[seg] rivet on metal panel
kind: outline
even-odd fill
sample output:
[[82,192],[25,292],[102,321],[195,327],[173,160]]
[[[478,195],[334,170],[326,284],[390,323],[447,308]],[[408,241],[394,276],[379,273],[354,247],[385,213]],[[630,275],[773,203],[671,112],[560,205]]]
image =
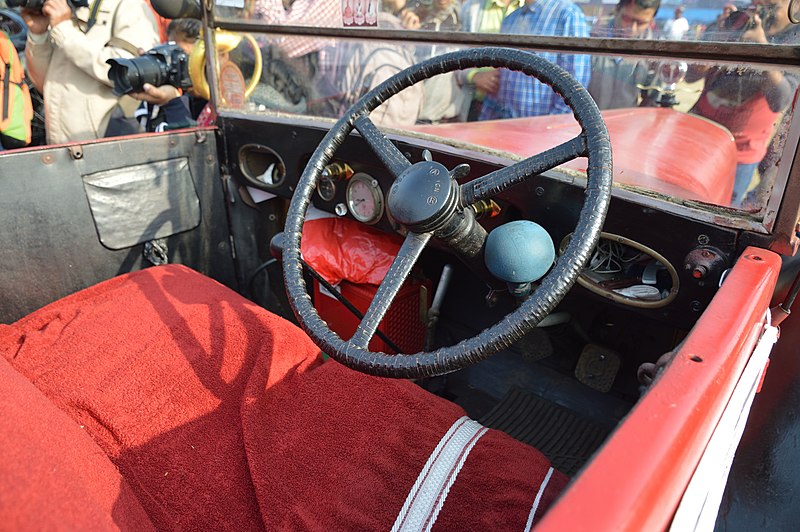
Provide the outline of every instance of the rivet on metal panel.
[[698,244],[699,244],[704,246],[709,244],[710,243],[710,239],[707,235],[701,234],[697,237]]
[[41,159],[42,163],[48,165],[53,163],[54,159],[52,155],[50,154],[45,154],[47,155],[43,155]]
[[176,139],[174,138],[170,138],[169,142],[169,146],[172,148],[176,147],[177,145],[178,144]]
[[215,158],[213,154],[209,154],[206,158],[208,164],[212,164],[215,162]]
[[73,145],[68,147],[70,154],[71,157],[76,160],[84,158],[83,157],[83,153],[82,146],[78,145]]

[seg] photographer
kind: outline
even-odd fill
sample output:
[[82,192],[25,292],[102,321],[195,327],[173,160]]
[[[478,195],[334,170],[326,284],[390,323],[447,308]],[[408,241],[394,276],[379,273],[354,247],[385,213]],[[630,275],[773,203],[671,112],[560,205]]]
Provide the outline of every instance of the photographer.
[[[700,97],[690,112],[703,116],[728,128],[734,137],[737,149],[737,165],[731,202],[732,207],[742,207],[759,163],[764,157],[778,121],[791,102],[797,89],[799,80],[796,75],[773,70],[767,71],[724,67],[702,68],[695,67],[686,77],[689,82],[705,77],[705,84]],[[788,0],[767,0],[755,5],[756,9],[732,12],[726,20],[725,27],[729,40],[767,44],[795,44],[800,36],[800,27],[791,24],[788,17]]]
[[30,78],[44,96],[47,141],[51,144],[97,139],[105,136],[113,113],[123,115],[123,105],[136,102],[130,98],[124,99],[113,94],[108,75],[107,58],[135,56],[138,49],[149,49],[158,42],[158,32],[152,11],[144,0],[90,0],[89,4],[62,0],[17,0],[23,6],[22,15],[29,29],[26,55]]
[[[638,106],[645,95],[643,90],[638,87],[642,84],[649,85],[653,77],[646,61],[631,58],[596,55],[591,58],[591,78],[588,89],[600,110],[634,107]],[[619,0],[612,15],[598,20],[591,31],[591,37],[610,38],[626,38],[653,39],[653,33],[651,26],[660,6],[660,0]]]
[[[136,111],[135,115],[144,130],[148,132],[157,132],[193,126],[198,115],[207,101],[203,99],[190,94],[185,94],[181,89],[169,84],[155,86],[150,83],[144,83],[141,91],[132,92],[129,95],[142,103]],[[202,25],[199,20],[187,18],[179,18],[171,20],[167,28],[167,40],[180,48],[186,55],[190,55],[195,43],[200,37]]]

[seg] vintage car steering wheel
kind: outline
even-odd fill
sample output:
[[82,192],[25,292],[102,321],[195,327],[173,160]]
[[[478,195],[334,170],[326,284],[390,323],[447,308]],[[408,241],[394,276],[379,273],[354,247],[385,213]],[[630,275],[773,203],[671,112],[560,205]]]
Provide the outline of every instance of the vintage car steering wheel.
[[[355,103],[329,131],[308,162],[292,198],[286,219],[283,250],[283,270],[290,303],[301,326],[326,354],[353,369],[373,375],[406,378],[432,376],[451,372],[486,358],[518,340],[553,310],[574,283],[596,244],[609,205],[612,181],[612,158],[608,132],[597,107],[585,88],[562,68],[528,52],[502,48],[475,48],[442,55],[415,65],[386,80]],[[566,249],[540,283],[539,287],[516,309],[490,328],[455,345],[426,352],[393,355],[370,352],[367,347],[378,326],[430,238],[434,236],[460,255],[467,262],[482,262],[486,232],[475,220],[470,204],[494,195],[535,175],[580,156],[588,157],[587,182],[584,201],[576,228]],[[508,167],[460,185],[455,178],[464,176],[464,164],[449,172],[442,164],[425,160],[412,164],[378,129],[369,119],[368,114],[391,96],[412,85],[437,74],[481,66],[502,67],[528,74],[551,86],[572,110],[582,129],[581,134],[567,142]],[[300,257],[302,229],[308,207],[321,173],[354,127],[396,179],[388,195],[387,207],[397,222],[407,229],[405,240],[354,335],[348,342],[340,339],[319,316],[306,289]]]

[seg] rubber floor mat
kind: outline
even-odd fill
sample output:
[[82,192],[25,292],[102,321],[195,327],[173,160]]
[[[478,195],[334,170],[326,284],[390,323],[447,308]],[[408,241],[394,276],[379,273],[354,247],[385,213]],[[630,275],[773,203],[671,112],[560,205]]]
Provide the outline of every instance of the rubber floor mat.
[[489,412],[478,421],[485,426],[500,430],[515,438],[536,448],[549,458],[555,468],[570,476],[577,472],[603,442],[612,429],[561,406],[515,388],[510,391],[506,397]]

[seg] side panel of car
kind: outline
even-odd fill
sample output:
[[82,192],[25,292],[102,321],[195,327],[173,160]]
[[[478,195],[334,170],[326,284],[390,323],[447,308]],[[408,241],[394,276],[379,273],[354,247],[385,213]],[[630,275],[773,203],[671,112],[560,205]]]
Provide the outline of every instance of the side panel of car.
[[541,530],[656,530],[668,527],[676,507],[760,335],[781,265],[780,257],[763,249],[748,248],[736,263],[712,302],[649,392],[642,399],[547,516],[540,526]]
[[56,299],[121,273],[164,262],[180,262],[233,286],[232,256],[213,132],[209,129],[162,135],[141,136],[71,145],[8,152],[0,156],[3,191],[0,195],[0,291],[0,322],[10,322]]

